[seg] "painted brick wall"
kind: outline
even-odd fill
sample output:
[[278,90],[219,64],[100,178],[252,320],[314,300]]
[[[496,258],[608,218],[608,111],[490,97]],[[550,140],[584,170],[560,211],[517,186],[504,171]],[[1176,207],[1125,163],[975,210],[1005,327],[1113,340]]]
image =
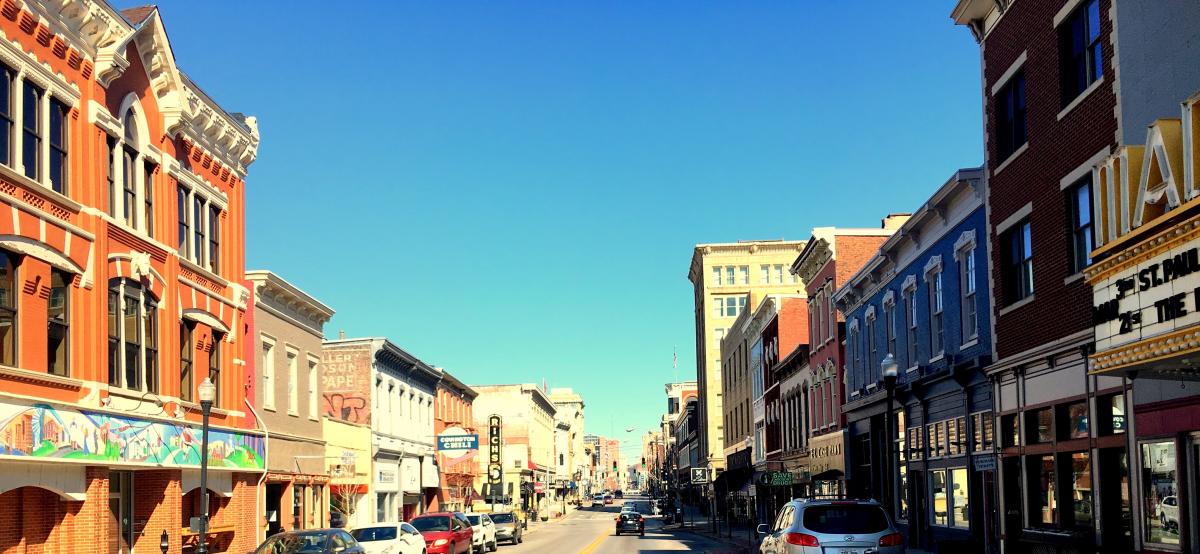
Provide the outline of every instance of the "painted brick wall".
[[[1027,204],[1032,203],[1031,225],[1035,300],[1002,316],[995,317],[997,353],[1001,359],[1090,327],[1091,289],[1080,279],[1064,284],[1070,275],[1067,203],[1059,185],[1060,179],[1106,146],[1114,146],[1117,127],[1113,89],[1110,0],[1101,0],[1104,82],[1059,121],[1058,116],[1061,109],[1057,33],[1052,21],[1064,0],[1048,2],[1014,2],[982,44],[988,158],[990,222],[994,227]],[[1028,150],[1011,160],[999,174],[994,171],[1004,160],[997,160],[994,106],[991,101],[991,88],[1024,51],[1028,56],[1023,68],[1026,79]],[[1001,250],[992,233],[992,268],[999,268]],[[999,295],[1002,286],[998,270],[994,272],[994,293]]]

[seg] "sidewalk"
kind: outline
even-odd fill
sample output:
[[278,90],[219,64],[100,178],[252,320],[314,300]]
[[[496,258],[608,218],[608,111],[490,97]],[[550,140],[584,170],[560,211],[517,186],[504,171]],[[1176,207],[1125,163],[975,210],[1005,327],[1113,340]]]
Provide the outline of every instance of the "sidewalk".
[[699,507],[685,504],[682,521],[664,526],[664,530],[680,531],[697,534],[730,547],[729,553],[753,553],[758,552],[759,542],[752,529],[736,524],[730,527],[727,521],[720,521],[719,526],[719,533],[714,532],[712,518],[700,512]]

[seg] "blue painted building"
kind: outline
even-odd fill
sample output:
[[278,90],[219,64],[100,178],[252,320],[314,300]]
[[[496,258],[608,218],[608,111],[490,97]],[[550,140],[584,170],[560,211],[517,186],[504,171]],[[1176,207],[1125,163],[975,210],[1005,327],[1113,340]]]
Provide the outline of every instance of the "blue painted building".
[[[834,296],[847,322],[844,412],[848,421],[847,476],[850,493],[883,501],[907,533],[911,546],[950,551],[970,543],[979,547],[994,518],[984,516],[995,509],[992,494],[995,460],[991,386],[982,370],[991,361],[992,351],[984,179],[979,169],[967,169],[954,173]],[[891,399],[883,383],[881,365],[889,353],[899,365],[899,378]],[[891,429],[884,423],[892,405]]]

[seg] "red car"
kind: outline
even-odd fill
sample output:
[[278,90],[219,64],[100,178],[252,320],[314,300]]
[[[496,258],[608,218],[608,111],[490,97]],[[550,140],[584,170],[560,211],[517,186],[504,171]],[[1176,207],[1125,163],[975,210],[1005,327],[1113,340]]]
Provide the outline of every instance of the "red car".
[[469,523],[448,512],[438,512],[419,515],[408,522],[421,533],[426,543],[426,550],[428,554],[459,554],[470,553],[472,549],[473,532]]

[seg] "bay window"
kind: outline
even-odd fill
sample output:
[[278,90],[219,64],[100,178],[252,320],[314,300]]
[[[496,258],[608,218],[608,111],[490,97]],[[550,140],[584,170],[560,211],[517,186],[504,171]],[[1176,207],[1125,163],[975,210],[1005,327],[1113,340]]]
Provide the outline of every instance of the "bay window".
[[109,367],[109,384],[120,388],[157,393],[159,385],[157,375],[157,303],[150,294],[140,283],[126,278],[110,279],[108,301]]

